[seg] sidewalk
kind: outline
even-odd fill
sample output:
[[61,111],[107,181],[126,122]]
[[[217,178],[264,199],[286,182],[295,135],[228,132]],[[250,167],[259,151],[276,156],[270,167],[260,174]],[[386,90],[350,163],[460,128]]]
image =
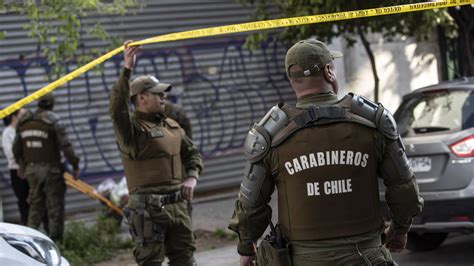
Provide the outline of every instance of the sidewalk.
[[[226,232],[233,233],[227,229],[229,220],[233,212],[235,199],[239,190],[232,191],[227,193],[204,197],[198,197],[193,200],[193,230],[205,230],[211,232],[215,232],[220,229]],[[237,239],[234,244],[217,247],[213,249],[197,252],[195,254],[195,258],[198,266],[232,266],[239,265],[240,257],[236,250]],[[136,264],[130,251],[130,254],[122,254],[119,259],[118,265],[136,265]],[[122,225],[123,235],[129,237],[128,229],[126,225]],[[117,265],[117,260],[113,263],[105,262],[96,265]],[[274,208],[276,205],[276,195],[273,195],[271,204]],[[273,220],[276,221],[276,211],[273,214]],[[166,259],[164,265],[168,265]]]
[[[214,231],[219,228],[226,230],[234,209],[234,203],[237,192],[230,194],[219,195],[212,199],[196,199],[193,211],[193,225],[194,229],[201,229],[210,231]],[[240,256],[237,252],[236,245],[196,253],[195,256],[198,265],[209,266],[231,266],[239,265]],[[277,205],[275,193],[272,197],[271,205],[273,210],[275,210]],[[273,221],[276,221],[277,211],[273,211]]]
[[239,260],[240,258],[236,250],[236,246],[229,246],[213,250],[207,251],[199,252],[195,254],[197,265],[202,266],[234,266],[239,265]]
[[[196,199],[193,206],[193,226],[194,230],[202,229],[203,230],[214,231],[218,229],[228,230],[227,228],[229,220],[233,212],[233,205],[235,200],[236,194],[231,194],[219,195],[213,198],[200,199]],[[237,252],[235,245],[195,253],[195,257],[198,265],[213,266],[228,266],[239,265],[239,260],[240,258]]]

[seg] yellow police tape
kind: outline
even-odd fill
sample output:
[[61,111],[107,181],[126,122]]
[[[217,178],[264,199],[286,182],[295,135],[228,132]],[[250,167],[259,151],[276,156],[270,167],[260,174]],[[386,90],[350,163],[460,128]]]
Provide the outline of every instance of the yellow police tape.
[[[269,29],[334,21],[386,15],[449,7],[472,4],[474,4],[474,0],[444,0],[446,1],[427,2],[369,9],[333,13],[329,14],[315,15],[278,19],[236,24],[224,26],[220,26],[174,33],[162,35],[131,43],[130,45],[140,45],[154,43],[180,40],[220,35]],[[58,87],[68,82],[114,56],[124,50],[123,45],[77,69],[72,72],[40,89],[0,111],[0,117],[1,119],[19,109],[23,106],[35,100],[52,91]]]

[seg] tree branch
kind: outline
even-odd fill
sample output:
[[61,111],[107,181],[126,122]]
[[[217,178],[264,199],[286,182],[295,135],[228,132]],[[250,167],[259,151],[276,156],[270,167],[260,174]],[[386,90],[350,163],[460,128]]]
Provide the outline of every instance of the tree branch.
[[360,25],[357,25],[357,31],[364,47],[366,51],[370,61],[373,75],[374,79],[374,101],[377,102],[379,101],[379,79],[376,66],[375,59],[373,52],[367,39]]

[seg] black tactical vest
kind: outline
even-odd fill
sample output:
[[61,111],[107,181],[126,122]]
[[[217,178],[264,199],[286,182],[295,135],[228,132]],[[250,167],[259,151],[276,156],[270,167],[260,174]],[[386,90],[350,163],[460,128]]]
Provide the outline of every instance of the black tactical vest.
[[[374,134],[377,129],[339,118],[336,122],[326,119],[324,123],[299,129],[274,146],[274,151],[278,158],[278,173],[276,180],[278,191],[278,197],[279,221],[286,236],[291,240],[315,240],[349,236],[367,232],[377,229],[383,223],[379,205],[379,195],[377,177],[377,162],[374,139]],[[295,108],[286,107],[282,108],[291,120],[303,110]]]
[[159,185],[167,185],[180,183],[182,179],[182,169],[180,153],[182,138],[182,133],[178,124],[173,119],[166,119],[163,124],[158,124],[141,120],[137,120],[147,137],[146,145],[139,151],[137,158],[131,159],[128,154],[121,153],[125,173],[129,190],[131,193],[141,187],[147,187]]
[[47,163],[60,163],[60,153],[59,148],[56,142],[56,137],[54,129],[54,123],[57,121],[52,121],[46,118],[44,113],[35,113],[32,117],[20,123],[17,132],[21,135],[23,155],[23,159],[25,163],[38,163],[42,162]]

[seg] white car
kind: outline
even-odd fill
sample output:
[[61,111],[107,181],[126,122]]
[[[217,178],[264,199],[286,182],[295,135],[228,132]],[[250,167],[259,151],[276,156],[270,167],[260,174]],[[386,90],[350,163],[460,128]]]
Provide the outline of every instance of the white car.
[[0,265],[26,265],[30,266],[43,265],[51,265],[70,266],[69,262],[60,254],[59,250],[51,239],[42,233],[32,228],[14,224],[0,222]]

